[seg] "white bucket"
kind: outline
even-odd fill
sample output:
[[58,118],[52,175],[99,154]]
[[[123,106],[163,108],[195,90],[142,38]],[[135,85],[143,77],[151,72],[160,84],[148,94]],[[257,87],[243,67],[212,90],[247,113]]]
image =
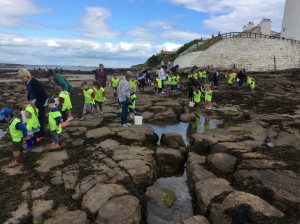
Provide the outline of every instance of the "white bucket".
[[193,102],[189,102],[189,107],[194,107],[195,105],[195,103]]
[[137,125],[142,125],[142,123],[143,117],[141,116],[134,116],[134,124]]

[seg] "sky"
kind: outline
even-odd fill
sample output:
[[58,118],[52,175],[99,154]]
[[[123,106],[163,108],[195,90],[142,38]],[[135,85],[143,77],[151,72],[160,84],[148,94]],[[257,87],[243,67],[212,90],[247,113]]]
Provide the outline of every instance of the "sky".
[[279,32],[281,28],[285,0],[275,0],[271,1],[259,0],[240,1],[236,0],[0,0],[0,63],[12,63],[37,65],[88,66],[96,66],[100,63],[113,68],[128,67],[145,62],[150,56],[163,50],[168,51],[174,51],[184,44],[195,39],[211,37],[212,33],[240,32],[245,24],[252,20],[256,25],[264,18],[272,19],[272,30]]

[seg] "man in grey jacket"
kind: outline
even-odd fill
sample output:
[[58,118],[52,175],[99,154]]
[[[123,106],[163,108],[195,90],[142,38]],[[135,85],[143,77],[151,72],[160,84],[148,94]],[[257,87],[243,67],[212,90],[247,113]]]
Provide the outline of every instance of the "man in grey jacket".
[[129,81],[132,75],[133,74],[129,71],[127,71],[125,76],[120,82],[117,91],[120,106],[122,109],[121,116],[120,118],[121,122],[121,126],[125,128],[131,126],[131,125],[127,123],[128,109],[128,103],[126,102],[126,98],[129,98],[130,100],[130,91],[131,87]]

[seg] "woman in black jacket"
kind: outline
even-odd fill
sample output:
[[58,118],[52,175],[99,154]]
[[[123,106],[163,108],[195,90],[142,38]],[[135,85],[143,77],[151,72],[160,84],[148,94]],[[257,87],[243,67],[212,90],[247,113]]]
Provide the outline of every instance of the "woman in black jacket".
[[18,73],[18,77],[22,80],[25,85],[28,92],[27,98],[31,101],[32,105],[33,103],[39,111],[38,119],[40,123],[41,127],[40,126],[40,131],[36,137],[41,138],[45,136],[45,109],[44,105],[46,100],[47,100],[47,95],[45,90],[42,85],[37,79],[33,78],[32,77],[29,71],[25,69],[19,69]]

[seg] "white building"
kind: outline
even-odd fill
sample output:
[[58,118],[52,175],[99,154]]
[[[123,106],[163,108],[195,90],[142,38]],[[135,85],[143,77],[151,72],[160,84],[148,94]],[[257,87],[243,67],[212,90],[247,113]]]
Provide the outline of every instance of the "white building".
[[248,24],[243,27],[243,32],[247,32],[251,33],[262,34],[272,36],[277,36],[281,35],[277,32],[271,30],[271,27],[272,23],[271,19],[264,19],[257,25],[255,27],[253,22],[249,22]]
[[283,20],[281,33],[281,37],[298,40],[300,41],[300,0],[286,0],[286,1]]

